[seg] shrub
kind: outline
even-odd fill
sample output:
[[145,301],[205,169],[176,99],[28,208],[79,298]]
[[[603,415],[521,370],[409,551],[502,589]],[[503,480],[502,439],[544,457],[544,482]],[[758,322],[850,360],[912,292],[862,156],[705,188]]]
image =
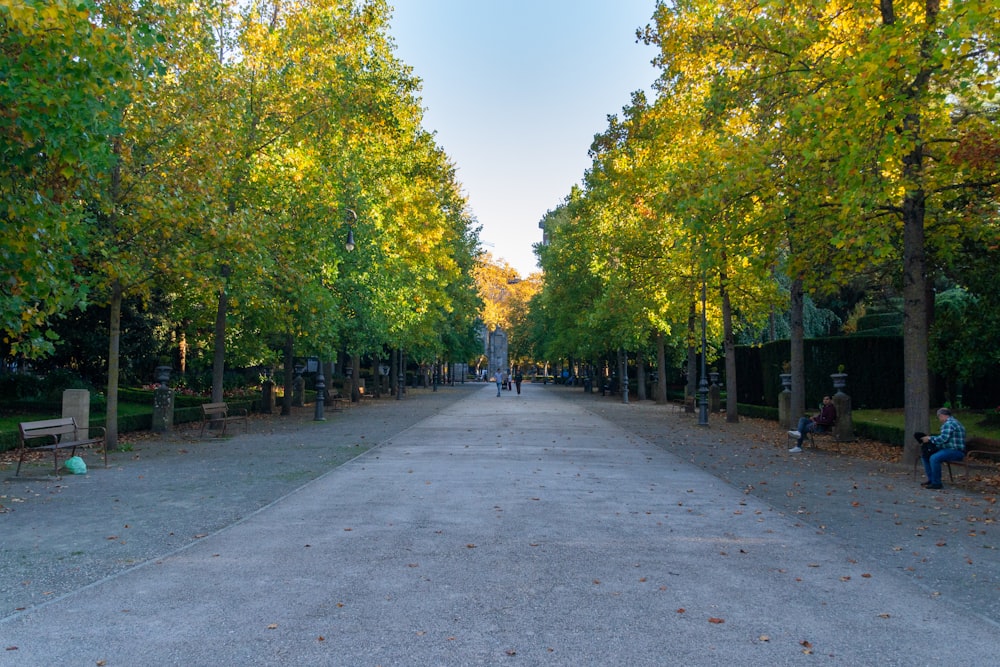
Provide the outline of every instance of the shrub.
[[37,398],[41,395],[42,389],[42,384],[40,379],[34,375],[22,374],[8,374],[0,375],[0,401],[4,402]]
[[753,418],[769,419],[777,421],[779,416],[778,412],[778,408],[767,406],[762,406],[738,403],[738,414]]
[[51,371],[43,377],[40,384],[41,392],[41,398],[51,400],[57,400],[61,402],[63,392],[67,389],[84,389],[91,390],[94,388],[83,379],[80,375],[73,371],[68,369],[56,369]]
[[898,446],[904,446],[904,430],[896,426],[885,424],[880,424],[855,420],[853,421],[854,433],[857,436],[887,443]]

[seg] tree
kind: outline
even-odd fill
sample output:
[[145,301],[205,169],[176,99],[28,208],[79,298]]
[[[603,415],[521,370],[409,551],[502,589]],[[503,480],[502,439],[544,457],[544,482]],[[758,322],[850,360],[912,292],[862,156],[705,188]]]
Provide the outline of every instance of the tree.
[[[882,262],[898,253],[906,305],[905,333],[907,431],[926,430],[928,409],[926,252],[970,232],[947,224],[933,227],[935,239],[928,241],[926,223],[929,210],[936,222],[945,222],[944,210],[927,204],[945,202],[956,189],[995,187],[995,179],[969,178],[970,172],[954,168],[953,149],[959,146],[964,123],[954,102],[961,90],[992,91],[997,61],[994,48],[997,8],[991,3],[977,2],[942,9],[937,3],[903,5],[887,0],[875,6],[812,5],[778,0],[755,5],[735,0],[723,3],[692,2],[659,7],[655,32],[672,75],[704,76],[713,92],[705,109],[709,115],[748,115],[757,131],[751,135],[771,146],[776,198],[769,204],[768,218],[790,222],[787,273],[817,290],[838,284],[859,268]],[[816,271],[815,257],[830,256],[821,273]],[[905,456],[910,461],[917,451],[908,438]]]
[[128,89],[112,82],[127,81],[130,59],[124,45],[129,36],[114,26],[97,24],[86,4],[65,2],[35,3],[12,2],[0,6],[0,51],[3,55],[0,94],[0,154],[0,261],[7,271],[0,285],[0,330],[11,353],[32,358],[51,352],[53,334],[45,335],[50,319],[87,304],[91,287],[77,262],[87,251],[94,219],[83,193],[110,168],[113,159],[106,137],[116,135]]

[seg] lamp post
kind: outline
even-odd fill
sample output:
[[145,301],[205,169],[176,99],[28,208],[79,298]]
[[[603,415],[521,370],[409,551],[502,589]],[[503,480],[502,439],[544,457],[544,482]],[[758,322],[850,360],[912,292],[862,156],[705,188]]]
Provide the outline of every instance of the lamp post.
[[625,405],[629,403],[629,388],[628,365],[628,357],[627,352],[621,347],[620,352],[622,361],[620,366],[622,381],[622,401]]
[[319,365],[315,385],[316,393],[314,421],[325,421],[324,412],[325,391],[326,387],[322,360],[319,360]]
[[345,249],[349,252],[351,252],[356,248],[353,233],[353,225],[357,219],[357,213],[352,209],[346,209],[345,218],[345,223],[348,227],[348,233],[345,245]]
[[708,396],[709,390],[706,369],[706,334],[707,322],[706,311],[707,289],[705,276],[703,272],[702,295],[701,294],[702,307],[702,332],[701,350],[700,379],[698,392],[700,401],[698,426],[709,426],[708,417]]
[[[314,421],[325,421],[324,413],[325,391],[326,388],[322,360],[320,360],[316,381],[316,391],[317,393],[315,407]],[[348,227],[348,234],[345,244],[345,248],[350,254],[356,247],[353,234],[353,225],[357,218],[356,212],[351,209],[346,209],[345,219],[345,223]]]
[[398,378],[397,385],[397,400],[402,400],[403,396],[403,387],[405,380],[405,365],[403,349],[400,347],[397,351]]

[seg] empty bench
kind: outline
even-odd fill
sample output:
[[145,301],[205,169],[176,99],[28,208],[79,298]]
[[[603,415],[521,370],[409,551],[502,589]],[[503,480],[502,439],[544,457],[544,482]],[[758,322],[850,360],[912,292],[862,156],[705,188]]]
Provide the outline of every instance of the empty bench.
[[[65,449],[70,449],[70,457],[74,456],[78,447],[93,447],[99,445],[103,448],[105,467],[108,467],[107,448],[104,443],[106,434],[104,427],[88,427],[87,437],[83,437],[83,429],[77,425],[73,417],[62,418],[19,423],[19,444],[20,454],[15,476],[19,475],[21,465],[29,451],[52,451],[54,459],[54,472],[58,476],[58,451]],[[100,431],[100,436],[90,436],[89,431]]]
[[245,431],[248,432],[249,426],[248,418],[249,414],[247,408],[231,409],[226,402],[219,402],[217,403],[205,403],[201,405],[202,411],[202,420],[201,424],[200,437],[204,435],[205,428],[211,423],[222,422],[222,435],[225,434],[228,423],[232,421],[242,421],[245,427]]
[[324,403],[325,407],[335,412],[338,412],[343,410],[351,405],[350,399],[343,396],[338,392],[326,392]]
[[677,401],[669,401],[674,411],[689,414],[693,414],[697,411],[698,407],[695,396],[686,396],[683,400]]

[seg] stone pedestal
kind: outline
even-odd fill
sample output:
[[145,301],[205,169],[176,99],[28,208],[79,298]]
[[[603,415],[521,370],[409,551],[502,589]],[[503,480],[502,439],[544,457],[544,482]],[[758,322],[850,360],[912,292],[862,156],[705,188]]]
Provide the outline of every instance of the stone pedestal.
[[791,407],[791,390],[783,390],[778,397],[779,422],[782,428],[790,430],[797,424],[797,419],[794,425],[792,422]]
[[293,379],[292,390],[292,405],[295,407],[300,407],[304,406],[305,385],[305,381],[299,374]]
[[174,392],[170,388],[162,384],[154,390],[154,399],[152,423],[152,431],[157,432],[166,432],[171,430],[174,422]]
[[712,413],[718,413],[721,409],[721,394],[720,387],[716,384],[714,384],[709,387],[709,408]]
[[837,421],[833,429],[833,434],[836,441],[841,442],[854,441],[851,400],[850,396],[839,390],[831,397],[837,413]]
[[68,389],[63,392],[62,403],[62,418],[73,417],[80,430],[80,435],[81,439],[87,439],[89,430],[90,393],[87,389]]

